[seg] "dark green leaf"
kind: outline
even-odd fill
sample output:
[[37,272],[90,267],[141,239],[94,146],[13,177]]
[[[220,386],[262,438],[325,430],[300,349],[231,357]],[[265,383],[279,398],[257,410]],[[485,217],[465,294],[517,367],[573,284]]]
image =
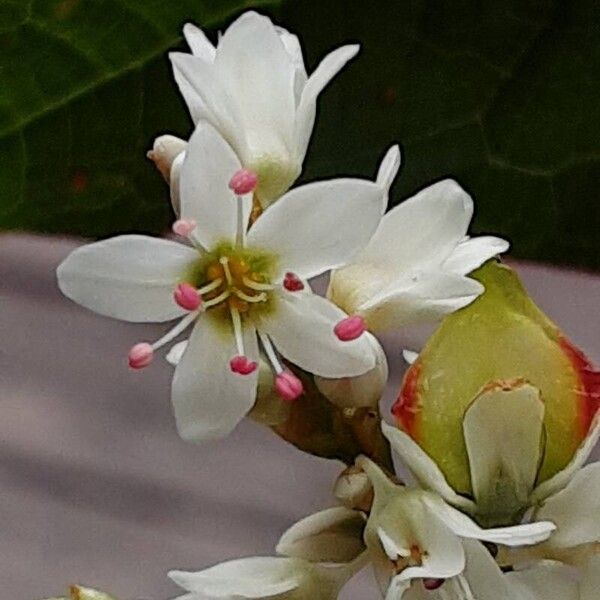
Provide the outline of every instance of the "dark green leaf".
[[172,130],[186,136],[191,125],[171,77],[165,51],[179,45],[182,25],[189,20],[210,28],[219,25],[243,8],[276,4],[275,0],[179,0],[170,3],[163,0],[0,0],[0,227],[99,236],[126,230],[160,230],[170,219],[166,188],[144,155],[156,134]]
[[448,1],[436,0],[405,0],[397,2],[329,2],[306,0],[284,4],[284,24],[301,31],[312,64],[329,49],[347,40],[360,40],[363,52],[322,97],[320,117],[306,171],[306,178],[346,172],[372,175],[381,152],[395,140],[403,145],[403,168],[392,197],[394,204],[434,180],[452,175],[476,198],[475,231],[498,232],[513,241],[513,255],[600,267],[598,188],[600,173],[600,7],[594,0],[551,1],[547,0]]

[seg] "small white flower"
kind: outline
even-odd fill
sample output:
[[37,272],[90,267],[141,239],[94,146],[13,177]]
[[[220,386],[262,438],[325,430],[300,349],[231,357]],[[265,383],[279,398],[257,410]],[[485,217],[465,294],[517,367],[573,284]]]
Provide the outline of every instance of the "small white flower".
[[248,557],[219,564],[199,572],[171,571],[168,576],[188,593],[174,600],[270,599],[285,600],[336,600],[341,585],[335,568],[329,568],[300,559],[280,557]]
[[451,488],[439,467],[406,433],[394,427],[382,424],[384,434],[421,487],[438,493],[449,503],[488,522],[519,522],[524,514],[531,520],[552,521],[558,528],[547,541],[530,550],[520,550],[507,553],[506,561],[511,563],[534,558],[551,558],[574,562],[586,557],[600,540],[600,462],[584,466],[600,435],[600,414],[595,417],[586,437],[568,465],[548,480],[536,485],[543,449],[544,406],[538,389],[525,382],[512,387],[491,387],[476,398],[465,415],[463,426],[465,442],[468,456],[474,499],[466,498]]
[[466,566],[465,540],[480,540],[506,546],[524,546],[544,541],[556,527],[550,522],[540,522],[503,528],[483,529],[467,516],[449,505],[438,495],[424,490],[404,487],[393,483],[374,462],[362,456],[356,462],[367,473],[374,487],[374,501],[365,531],[365,541],[382,591],[387,591],[387,599],[400,598],[412,579],[430,580],[434,587],[451,578],[458,578],[459,584],[465,585],[461,578]]
[[176,81],[196,124],[202,120],[210,122],[230,144],[244,167],[259,175],[257,194],[264,206],[276,199],[289,188],[300,173],[314,123],[317,97],[329,82],[359,50],[359,45],[343,46],[329,54],[308,78],[299,41],[295,35],[273,25],[269,19],[254,12],[246,12],[230,25],[214,47],[201,30],[191,24],[184,26],[184,34],[193,54],[175,53],[170,54]]
[[[130,364],[134,369],[148,365],[155,350],[173,340],[189,326],[195,325],[186,347],[179,346],[174,354],[182,353],[174,375],[172,397],[178,429],[184,439],[197,440],[221,436],[229,433],[255,403],[259,343],[276,376],[276,387],[281,396],[291,401],[302,393],[302,384],[292,373],[283,369],[275,349],[289,361],[310,372],[334,378],[361,374],[375,367],[375,358],[368,340],[358,332],[348,339],[338,333],[347,320],[344,313],[328,301],[310,292],[303,280],[344,264],[365,246],[378,225],[387,196],[387,187],[375,182],[357,179],[339,179],[307,184],[287,193],[248,229],[251,205],[250,182],[234,151],[212,126],[203,122],[192,136],[181,170],[181,218],[173,228],[190,241],[191,245],[136,235],[126,235],[82,247],[71,254],[58,269],[59,286],[67,297],[101,314],[134,322],[160,322],[183,317],[170,332],[154,344],[142,343],[131,348]],[[248,192],[236,197],[228,187],[231,181]]]
[[333,302],[349,313],[363,316],[370,331],[382,331],[412,323],[437,319],[469,304],[484,291],[482,284],[466,276],[490,258],[507,250],[510,244],[500,238],[488,236],[472,238],[467,237],[467,230],[473,214],[473,202],[469,195],[453,180],[444,180],[426,188],[387,213],[369,244],[352,263],[332,274],[328,295]]
[[365,549],[362,537],[365,520],[361,513],[340,507],[326,510],[308,517],[297,523],[284,533],[277,547],[280,557],[253,557],[226,562],[196,573],[175,571],[168,574],[176,583],[191,593],[177,600],[194,600],[236,598],[292,600],[335,600],[344,584],[364,565]]

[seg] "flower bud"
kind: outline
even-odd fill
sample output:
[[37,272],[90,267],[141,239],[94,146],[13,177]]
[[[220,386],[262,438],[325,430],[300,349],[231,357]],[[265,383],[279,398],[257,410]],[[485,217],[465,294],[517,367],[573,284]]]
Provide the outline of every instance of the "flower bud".
[[385,354],[377,339],[371,334],[367,332],[365,334],[376,357],[376,366],[365,374],[354,377],[349,377],[337,379],[329,379],[318,376],[314,378],[318,389],[329,401],[341,408],[355,408],[376,406],[382,397],[388,377],[388,366]]
[[472,275],[486,287],[486,292],[469,306],[447,317],[431,338],[405,376],[400,395],[392,409],[398,425],[411,436],[438,465],[453,488],[460,493],[473,495],[464,430],[465,415],[474,401],[491,382],[523,381],[539,391],[544,408],[543,423],[545,438],[537,480],[538,485],[566,467],[587,434],[599,405],[600,393],[600,374],[594,370],[587,359],[538,308],[527,294],[515,273],[507,266],[490,261]]
[[181,139],[171,135],[162,135],[155,139],[152,150],[148,151],[147,157],[154,162],[156,167],[168,183],[170,182],[170,174],[172,165],[177,156],[184,152],[188,143]]
[[347,508],[369,512],[373,501],[373,486],[368,476],[360,467],[354,466],[350,466],[343,471],[335,482],[334,489],[334,495],[339,502]]

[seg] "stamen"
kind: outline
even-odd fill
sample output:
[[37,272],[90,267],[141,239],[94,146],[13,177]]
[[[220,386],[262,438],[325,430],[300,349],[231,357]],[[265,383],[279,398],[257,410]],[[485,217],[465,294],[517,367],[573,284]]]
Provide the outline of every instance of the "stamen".
[[252,373],[257,369],[258,365],[256,361],[250,361],[247,356],[241,355],[233,357],[230,361],[230,368],[232,372],[242,375],[248,375]]
[[340,341],[351,341],[356,339],[362,335],[366,330],[366,324],[363,318],[359,314],[345,318],[335,325],[334,332]]
[[189,311],[197,311],[201,306],[202,300],[197,291],[193,286],[188,283],[184,282],[178,285],[174,293],[175,302],[182,308]]
[[251,289],[258,291],[270,291],[274,289],[273,285],[266,283],[257,282],[250,279],[246,277],[242,277],[242,281],[245,286]]
[[231,294],[230,290],[226,290],[221,293],[221,294],[214,298],[205,302],[203,306],[205,310],[206,309],[210,308],[219,304],[228,298]]
[[295,375],[288,371],[284,371],[276,376],[275,383],[275,388],[280,397],[288,402],[292,402],[298,399],[302,395],[304,391],[302,382]]
[[223,278],[219,278],[214,280],[210,283],[202,287],[197,290],[197,293],[201,295],[206,294],[220,287],[223,282]]
[[192,219],[179,219],[174,222],[172,226],[172,231],[177,235],[184,237],[189,237],[196,228],[198,223]]
[[266,293],[262,292],[256,296],[249,295],[242,291],[237,288],[233,288],[232,291],[234,295],[245,301],[249,303],[257,303],[266,301],[268,297]]
[[219,260],[220,263],[223,267],[226,279],[228,285],[231,286],[233,285],[233,279],[229,266],[229,261],[228,257],[224,256],[222,256]]
[[298,276],[288,271],[285,275],[283,282],[283,285],[285,289],[291,292],[294,292],[303,290],[305,286]]
[[242,196],[255,190],[258,183],[258,178],[256,173],[247,169],[239,169],[232,177],[229,183],[229,187],[237,196]]
[[233,330],[237,348],[239,355],[244,355],[243,334],[241,317],[239,311],[234,307],[230,305],[230,311],[232,319]]
[[261,332],[258,332],[259,337],[266,355],[273,368],[274,372],[278,375],[282,373],[283,369],[271,342],[267,335]]
[[140,369],[149,365],[153,359],[153,347],[148,343],[142,342],[133,346],[128,353],[128,363],[130,368],[135,369]]
[[237,197],[236,232],[236,246],[240,247],[244,245],[245,241],[244,221],[243,214],[243,199],[239,196]]
[[157,350],[174,339],[179,335],[192,323],[193,323],[198,316],[198,312],[196,311],[187,315],[183,318],[170,330],[162,337],[151,345],[153,350]]

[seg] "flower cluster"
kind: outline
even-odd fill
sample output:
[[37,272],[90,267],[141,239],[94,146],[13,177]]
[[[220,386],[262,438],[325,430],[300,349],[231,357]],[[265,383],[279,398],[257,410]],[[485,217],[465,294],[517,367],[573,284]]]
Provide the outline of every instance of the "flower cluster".
[[[168,239],[128,234],[78,248],[58,268],[58,283],[65,296],[103,315],[131,322],[175,322],[159,340],[134,343],[127,358],[132,370],[149,366],[157,350],[170,344],[167,360],[175,366],[171,397],[180,437],[195,442],[227,436],[247,414],[267,424],[284,439],[313,454],[341,458],[348,464],[334,487],[338,505],[301,520],[282,535],[274,556],[237,559],[194,573],[174,571],[169,576],[187,592],[181,599],[222,598],[333,599],[359,569],[371,564],[386,600],[522,600],[562,598],[600,599],[600,470],[597,464],[583,466],[600,434],[600,377],[587,360],[534,305],[511,270],[496,260],[509,246],[500,237],[467,235],[474,208],[469,194],[453,179],[433,183],[386,213],[388,195],[400,167],[400,150],[395,144],[385,152],[374,179],[336,178],[293,186],[302,169],[314,123],[318,95],[358,51],[356,44],[336,49],[309,76],[297,37],[251,11],[238,18],[213,45],[201,30],[189,23],[183,30],[192,53],[171,54],[174,76],[195,125],[188,142],[168,135],[157,138],[149,155],[169,184],[175,219]],[[378,404],[389,375],[386,357],[376,335],[408,324],[443,320],[421,353],[405,353],[411,363],[393,411],[395,427],[379,421]],[[323,413],[353,435],[310,436]],[[390,448],[404,464],[412,480],[405,484],[393,471]],[[310,279],[329,273],[326,297],[312,292]]]

